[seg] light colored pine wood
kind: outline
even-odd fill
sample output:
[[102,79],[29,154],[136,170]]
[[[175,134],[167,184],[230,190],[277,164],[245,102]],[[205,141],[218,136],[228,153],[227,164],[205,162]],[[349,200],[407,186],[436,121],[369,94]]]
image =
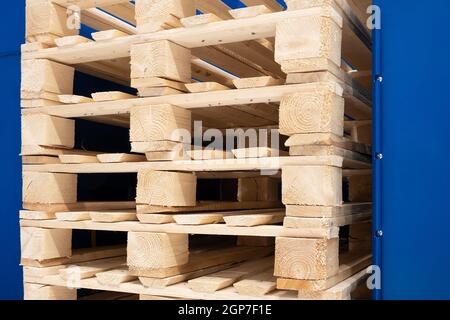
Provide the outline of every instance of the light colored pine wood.
[[63,154],[58,156],[61,163],[68,164],[73,164],[92,163],[97,163],[99,162],[96,155],[85,155],[67,154]]
[[285,238],[281,237],[276,239],[274,276],[284,278],[310,280],[317,280],[326,279],[337,274],[339,270],[339,238],[329,239],[313,239]]
[[[27,3],[26,10],[26,35],[28,43],[36,40],[36,37],[43,39],[53,39],[57,37],[74,35],[78,34],[78,30],[74,29],[69,29],[67,25],[67,9],[48,1],[43,1],[39,3]],[[46,43],[50,45],[54,44],[54,42],[47,40]],[[41,36],[51,36],[46,38]]]
[[101,284],[111,286],[117,286],[122,283],[136,280],[138,278],[137,277],[130,274],[127,267],[123,267],[123,268],[111,270],[103,272],[96,273],[95,275],[97,279],[97,281]]
[[76,35],[74,36],[69,36],[55,39],[55,42],[58,47],[72,46],[77,45],[83,43],[87,43],[93,41],[89,39],[82,36]]
[[200,15],[196,15],[188,17],[183,18],[180,20],[183,26],[188,27],[194,27],[199,25],[212,23],[224,20],[222,19],[213,13],[204,13]]
[[[161,140],[163,141],[159,141],[137,142],[132,142],[131,145],[132,151],[138,153],[142,153],[158,151],[173,151],[178,149],[179,148],[183,148],[184,146],[177,142],[170,141],[166,140]],[[189,146],[186,146],[187,150]]]
[[179,82],[166,79],[157,77],[149,77],[145,78],[135,78],[131,79],[131,87],[136,88],[143,88],[162,87],[166,87],[178,90],[184,92],[186,92],[186,88],[184,83]]
[[110,101],[128,99],[132,99],[136,97],[132,95],[118,91],[110,91],[108,92],[102,92],[92,93],[92,97],[95,102]]
[[273,275],[273,269],[269,269],[260,273],[258,273],[235,283],[233,285],[237,292],[242,295],[260,297],[265,295],[275,290],[276,288],[276,279]]
[[60,163],[60,161],[58,157],[46,156],[22,156],[22,163],[25,164],[45,164]]
[[233,148],[232,152],[237,159],[257,158],[272,157],[284,156],[288,155],[288,153],[284,151],[268,147],[250,147],[252,148],[234,149]]
[[230,263],[228,264],[220,265],[206,268],[187,273],[183,274],[176,275],[164,278],[139,277],[139,279],[145,287],[158,288],[163,288],[182,282],[195,278],[199,277],[226,269],[234,265]]
[[62,203],[42,203],[44,204],[37,203],[23,202],[23,208],[28,210],[41,211],[51,213],[69,211],[91,211],[118,210],[135,209],[136,205],[135,201],[120,201],[96,202],[93,201],[89,202],[84,202]]
[[131,50],[131,78],[161,77],[171,80],[187,83],[191,81],[191,67],[190,62],[191,58],[191,54],[190,50],[172,42],[166,40],[162,40],[148,43],[132,45]]
[[366,202],[364,203],[348,203],[333,207],[327,206],[308,206],[286,205],[286,215],[293,217],[330,218],[343,216],[352,214],[365,213],[372,213],[372,202]]
[[341,61],[342,33],[342,25],[337,24],[333,19],[321,16],[308,16],[279,22],[276,27],[275,60],[282,66],[282,70],[287,73],[298,72],[305,72],[325,70],[329,60],[330,61],[340,67]]
[[363,213],[348,215],[332,218],[317,218],[295,217],[288,217],[284,218],[283,226],[289,228],[327,228],[338,227],[360,222],[363,221],[370,221],[371,217],[371,212],[366,212],[368,213]]
[[105,246],[92,248],[78,249],[73,250],[71,257],[64,257],[39,261],[25,258],[21,257],[21,265],[29,267],[44,268],[53,267],[63,265],[71,265],[84,262],[101,259],[123,256],[126,255],[126,247],[121,245],[117,246]]
[[[178,224],[185,225],[199,225],[212,224],[227,221],[227,217],[231,218],[235,216],[240,216],[236,220],[240,217],[244,221],[246,216],[248,221],[252,220],[255,224],[253,225],[258,225],[258,222],[255,220],[264,220],[264,216],[267,214],[276,215],[275,210],[271,209],[264,209],[262,210],[251,210],[229,211],[223,211],[204,213],[198,213],[176,214],[172,215],[173,220]],[[269,220],[271,221],[275,219]]]
[[91,219],[89,213],[90,212],[58,212],[56,213],[55,214],[57,219],[63,221],[82,221],[89,220]]
[[109,258],[80,263],[75,266],[70,266],[66,268],[59,271],[59,274],[62,279],[69,281],[75,281],[88,278],[94,277],[98,273],[104,272],[113,269],[118,268],[124,265],[126,260],[125,257],[112,257],[114,258]]
[[321,92],[309,93],[305,94],[299,93],[282,97],[280,104],[279,130],[281,134],[288,135],[311,133],[333,133],[339,136],[343,136],[344,102],[342,98],[330,91],[326,90]]
[[72,254],[72,231],[63,229],[46,229],[30,227],[21,227],[20,233],[21,249],[21,259],[29,259],[41,261],[44,260],[65,257],[70,257]]
[[61,103],[52,100],[40,99],[33,99],[31,100],[21,100],[21,108],[35,108],[53,106],[58,105]]
[[249,227],[234,227],[223,224],[197,225],[179,225],[174,223],[162,224],[148,224],[130,221],[110,223],[101,223],[90,221],[72,222],[53,220],[21,220],[20,225],[26,227],[53,228],[64,228],[69,229],[92,230],[111,231],[128,232],[132,231],[141,232],[156,232],[169,233],[192,234],[220,235],[239,236],[262,237],[321,238],[328,239],[337,237],[339,233],[339,228],[323,229],[301,229],[287,228],[277,225],[269,225]]
[[235,215],[225,216],[223,218],[228,226],[241,226],[250,227],[254,226],[263,225],[276,224],[282,222],[285,215],[284,210],[282,211],[277,211],[270,213],[264,213],[245,215]]
[[135,210],[125,211],[122,210],[118,211],[89,211],[90,219],[95,222],[111,223],[127,221],[136,221],[137,219],[136,213]]
[[44,220],[55,219],[56,217],[54,213],[41,211],[34,211],[24,210],[20,210],[19,215],[20,219],[35,220]]
[[177,107],[170,105],[152,105],[150,106],[143,106],[133,107],[130,112],[130,141],[134,142],[147,141],[160,141],[164,140],[169,141],[182,142],[182,134],[191,132],[191,112],[183,108]]
[[298,292],[298,298],[304,300],[351,300],[351,294],[359,285],[364,283],[369,275],[366,269],[364,269],[359,272],[339,283],[329,289],[320,291],[316,291],[302,290]]
[[153,21],[151,27],[147,26],[144,30],[140,30],[140,32],[153,32],[159,30],[168,24],[171,24],[172,19],[175,17],[180,19],[184,17],[195,16],[195,7],[194,0],[141,0],[136,3],[136,18],[138,27],[142,26],[142,19],[149,18]]
[[210,267],[230,263],[235,263],[263,257],[269,255],[273,252],[273,248],[261,247],[256,248],[252,247],[230,247],[232,248],[201,250],[190,252],[189,262],[186,264],[174,267],[142,270],[136,271],[140,277],[141,276],[159,278],[164,278],[181,274],[183,274]]
[[23,172],[22,177],[23,181],[22,196],[23,203],[40,203],[44,204],[57,203],[74,203],[77,199],[77,176],[72,174],[61,174],[34,172]]
[[184,150],[180,148],[180,149],[172,151],[155,151],[147,152],[145,153],[147,162],[148,161],[170,161],[183,160],[187,160],[190,158]]
[[53,61],[42,59],[38,59],[36,60],[22,60],[21,67],[21,97],[24,99],[32,99],[39,98],[41,93],[48,92],[58,94],[72,94],[73,88],[74,68]]
[[22,146],[31,146],[35,145],[44,146],[66,148],[74,148],[75,126],[75,120],[67,119],[41,114],[22,115]]
[[214,292],[230,286],[248,275],[269,269],[273,266],[273,256],[254,261],[250,261],[229,269],[193,279],[188,281],[188,284],[191,289],[198,292]]
[[282,200],[285,205],[299,205],[322,206],[338,206],[342,204],[342,169],[336,167],[324,166],[289,166],[282,169]]
[[340,256],[340,260],[341,260],[338,273],[326,279],[314,280],[289,279],[285,278],[277,278],[277,289],[295,290],[303,292],[306,291],[317,291],[326,290],[332,287],[355,274],[370,265],[372,257],[370,253],[364,255],[359,252],[355,253],[349,252]]
[[181,94],[185,92],[171,87],[153,87],[147,88],[137,87],[139,94],[140,97],[150,97],[163,96]]
[[229,11],[230,15],[235,19],[242,19],[254,17],[264,14],[273,12],[271,9],[264,5],[258,5],[256,6],[251,6],[242,8],[234,9]]
[[107,154],[98,154],[97,157],[98,161],[102,163],[114,163],[133,162],[140,162],[145,161],[146,158],[144,156],[136,154],[118,153],[109,153]]
[[183,234],[150,233],[146,232],[128,232],[127,259],[127,264],[130,270],[140,275],[142,272],[163,269],[187,264],[189,260],[188,235]]
[[228,90],[231,89],[219,83],[215,82],[197,82],[193,83],[189,83],[185,85],[189,92],[194,93],[203,92]]
[[211,149],[211,150],[207,149],[204,149],[200,150],[187,150],[186,152],[189,157],[194,160],[200,160],[225,159],[234,158],[234,156],[232,152],[220,150]]
[[92,33],[92,38],[96,41],[102,41],[114,39],[121,37],[128,36],[128,34],[119,30],[113,29],[111,30],[106,30]]
[[236,88],[241,89],[254,88],[263,87],[276,86],[284,84],[284,80],[280,79],[276,79],[270,76],[261,76],[263,77],[242,78],[233,80],[233,83]]
[[24,300],[77,300],[77,290],[64,287],[60,286],[51,286],[32,283],[24,283]]
[[144,204],[166,206],[196,206],[196,187],[197,181],[195,175],[189,173],[169,172],[149,170],[142,170],[138,172],[138,181],[136,202]]
[[89,103],[95,101],[91,98],[82,96],[74,95],[58,95],[59,99],[60,102],[64,104],[72,104],[85,103]]
[[255,201],[198,201],[195,206],[183,207],[172,207],[152,205],[137,205],[137,210],[138,214],[151,214],[172,213],[193,212],[216,211],[236,210],[257,209],[278,208],[282,206],[281,202],[277,201],[262,201],[259,200]]

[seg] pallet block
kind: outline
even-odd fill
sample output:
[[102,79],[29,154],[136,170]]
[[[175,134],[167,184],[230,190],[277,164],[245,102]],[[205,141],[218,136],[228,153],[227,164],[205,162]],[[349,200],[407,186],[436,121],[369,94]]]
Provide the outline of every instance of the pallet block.
[[22,199],[24,203],[52,204],[77,203],[77,176],[73,174],[64,174],[40,172],[23,172],[22,176],[23,180]]
[[63,229],[47,229],[28,227],[22,227],[20,236],[21,238],[21,255],[22,259],[30,259],[39,261],[57,258],[70,257],[72,254],[72,231]]
[[42,146],[64,148],[70,149],[74,147],[75,135],[75,120],[56,117],[43,114],[31,114],[29,115],[23,115],[21,123],[22,131],[22,146]]
[[21,91],[21,99],[39,99],[43,93],[66,94],[72,94],[73,90],[74,68],[55,62],[45,59],[35,59],[31,60],[22,60]]
[[268,177],[259,177],[255,178],[242,178],[238,179],[238,190],[237,201],[278,201],[278,190],[279,180]]
[[330,61],[339,67],[341,63],[342,27],[332,19],[327,17],[315,16],[311,17],[305,17],[288,19],[277,24],[275,40],[275,61],[281,65],[283,71],[287,73],[300,72],[308,72],[320,70],[326,70]]
[[159,77],[180,82],[187,83],[191,81],[191,68],[190,64],[191,58],[191,54],[190,50],[167,40],[162,40],[143,44],[136,44],[131,47],[131,78],[138,78]]
[[140,0],[136,2],[136,12],[135,12],[137,23],[137,28],[139,33],[143,33],[152,32],[172,27],[178,25],[179,23],[178,19],[195,15],[195,9],[194,0]]
[[130,111],[130,138],[131,142],[141,142],[164,141],[182,142],[186,135],[190,136],[191,128],[191,111],[171,105],[165,104],[163,105],[139,106],[133,107]]
[[127,264],[131,271],[165,268],[186,264],[189,260],[188,238],[188,234],[147,233],[149,232],[129,232],[128,235],[127,258]]
[[37,2],[28,0],[26,7],[26,38],[28,42],[38,41],[50,45],[55,45],[54,40],[59,37],[75,35],[79,34],[79,30],[68,28],[67,19],[67,9],[51,2],[52,1],[41,1]]
[[281,134],[290,136],[295,134],[318,133],[333,133],[341,137],[344,132],[343,124],[344,114],[344,99],[329,90],[315,92],[294,94],[283,97],[280,103],[280,112],[279,129]]
[[282,169],[282,200],[285,205],[327,206],[340,206],[342,203],[342,168],[327,166],[289,166]]
[[24,300],[77,300],[77,290],[59,286],[53,286],[45,285],[30,283],[24,283]]
[[186,206],[192,206],[196,205],[196,183],[197,183],[195,175],[188,173],[168,172],[149,170],[141,170],[138,174],[138,178],[137,195],[136,200],[138,204],[146,204],[160,206],[177,206],[181,207]]

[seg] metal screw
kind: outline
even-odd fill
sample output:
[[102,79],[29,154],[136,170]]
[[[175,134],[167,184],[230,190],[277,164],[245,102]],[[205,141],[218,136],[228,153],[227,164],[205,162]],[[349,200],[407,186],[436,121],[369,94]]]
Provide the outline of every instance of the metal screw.
[[378,236],[380,239],[383,235],[383,231],[381,230],[377,230],[375,234],[377,238]]
[[381,153],[376,153],[376,155],[375,156],[377,160],[382,160],[383,158],[383,154]]
[[378,76],[376,79],[377,82],[378,80],[381,84],[383,81],[383,77],[382,76]]

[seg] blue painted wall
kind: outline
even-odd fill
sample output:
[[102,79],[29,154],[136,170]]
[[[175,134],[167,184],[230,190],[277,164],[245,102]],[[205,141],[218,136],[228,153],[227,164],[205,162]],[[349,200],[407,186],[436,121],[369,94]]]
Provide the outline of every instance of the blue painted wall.
[[0,259],[1,263],[0,278],[0,299],[22,299],[22,275],[19,267],[20,253],[19,226],[18,212],[21,207],[21,170],[19,153],[20,151],[20,44],[24,42],[25,27],[24,18],[25,7],[24,0],[15,0],[2,4],[2,17],[0,21],[0,36],[2,40],[0,50],[0,91],[1,101],[0,134],[2,147],[1,158],[0,201],[1,226],[0,235]]
[[450,0],[436,0],[429,2],[402,0],[374,0],[381,6],[382,14],[381,49],[381,65],[383,77],[381,88],[381,150],[384,156],[381,166],[381,216],[384,235],[381,242],[382,293],[383,299],[450,299],[450,231],[450,203],[448,199],[450,192],[450,104],[447,95],[450,91],[450,38],[448,34],[450,27]]

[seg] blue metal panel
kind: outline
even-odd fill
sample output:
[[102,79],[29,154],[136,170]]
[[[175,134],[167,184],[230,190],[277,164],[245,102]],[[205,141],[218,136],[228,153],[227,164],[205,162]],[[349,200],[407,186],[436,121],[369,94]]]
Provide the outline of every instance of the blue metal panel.
[[25,24],[24,19],[25,5],[24,0],[15,0],[2,4],[2,19],[0,19],[0,37],[2,41],[0,52],[0,89],[2,101],[0,123],[0,135],[2,146],[1,159],[0,200],[1,223],[0,228],[0,259],[1,263],[0,282],[0,299],[22,299],[22,275],[19,267],[20,249],[18,212],[21,207],[21,168],[19,155],[20,151],[20,101],[19,97],[20,89],[20,45],[23,41]]
[[448,16],[450,9],[450,0],[437,0],[429,2],[402,0],[375,0],[382,10],[381,51],[381,68],[383,79],[381,86],[381,115],[379,119],[381,126],[379,147],[384,156],[378,173],[381,184],[381,198],[380,203],[382,225],[384,234],[381,240],[382,299],[450,299],[450,279],[448,275],[450,268],[450,233],[448,229],[450,222],[450,203],[447,198],[449,194],[450,168],[449,164],[450,154],[450,107],[447,95],[450,91],[450,38],[448,34],[450,27]]

